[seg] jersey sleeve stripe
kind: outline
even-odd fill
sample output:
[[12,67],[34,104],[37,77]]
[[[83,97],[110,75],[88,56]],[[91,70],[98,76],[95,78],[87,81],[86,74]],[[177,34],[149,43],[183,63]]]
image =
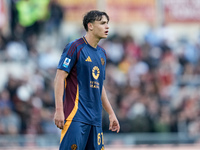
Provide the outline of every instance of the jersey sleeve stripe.
[[73,109],[70,114],[66,120],[66,122],[63,129],[61,133],[60,144],[62,141],[62,140],[64,137],[73,119],[78,109],[79,95],[79,88],[77,84],[77,92],[75,100],[75,104]]
[[77,44],[80,40],[80,39],[76,41],[72,43],[72,44],[67,54],[67,55],[71,56],[73,55],[70,55],[72,51],[74,51],[77,46],[76,47],[76,42]]
[[70,47],[70,49],[67,54],[69,55],[67,56],[72,56],[74,52],[78,46],[84,43],[85,42],[81,39],[78,40],[71,45],[74,45]]
[[83,48],[83,47],[78,51],[77,56],[77,62],[79,59],[80,53]]
[[74,52],[78,46],[84,43],[84,41],[80,41],[76,43],[75,46],[76,48],[72,50],[74,51],[71,51],[69,55],[72,56]]
[[69,49],[67,55],[69,55],[71,50],[74,48],[75,44],[76,43],[72,43],[72,44]]

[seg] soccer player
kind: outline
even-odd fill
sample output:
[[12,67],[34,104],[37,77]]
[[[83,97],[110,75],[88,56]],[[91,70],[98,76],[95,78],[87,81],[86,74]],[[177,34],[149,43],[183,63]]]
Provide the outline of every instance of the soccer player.
[[107,37],[109,28],[108,24],[109,20],[109,16],[104,12],[93,10],[86,14],[83,19],[83,25],[86,31],[86,35],[66,45],[63,52],[58,65],[54,83],[55,103],[55,113],[54,118],[55,124],[58,128],[62,129],[60,141],[60,150],[104,150],[104,145],[102,127],[102,106],[109,115],[109,120],[110,122],[109,129],[118,133],[120,129],[119,123],[107,97],[103,82],[105,78],[106,58],[106,53],[104,49],[98,46],[98,42],[102,39]]

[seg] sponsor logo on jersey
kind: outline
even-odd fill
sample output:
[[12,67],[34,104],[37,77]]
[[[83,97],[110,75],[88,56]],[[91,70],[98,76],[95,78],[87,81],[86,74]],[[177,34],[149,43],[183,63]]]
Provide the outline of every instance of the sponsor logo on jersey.
[[90,87],[93,88],[99,88],[99,82],[95,81],[90,81]]
[[63,67],[68,68],[68,67],[70,63],[71,59],[70,59],[66,57],[63,63]]
[[85,61],[89,62],[93,62],[92,61],[90,57],[89,55]]
[[97,80],[100,74],[100,71],[98,67],[96,66],[94,66],[92,70],[92,72],[93,78]]

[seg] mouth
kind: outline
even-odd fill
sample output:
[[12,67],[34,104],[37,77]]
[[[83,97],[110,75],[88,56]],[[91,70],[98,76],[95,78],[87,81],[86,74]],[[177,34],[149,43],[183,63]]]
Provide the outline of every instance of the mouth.
[[105,31],[105,34],[108,35],[108,31]]

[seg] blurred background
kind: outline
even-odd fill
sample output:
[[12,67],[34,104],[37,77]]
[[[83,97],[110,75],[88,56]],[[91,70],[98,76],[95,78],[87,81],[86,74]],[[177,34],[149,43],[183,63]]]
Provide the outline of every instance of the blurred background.
[[87,11],[94,9],[98,9],[107,12],[110,17],[108,38],[101,41],[100,44],[107,52],[107,62],[106,79],[104,83],[110,103],[115,111],[121,126],[120,134],[112,133],[108,130],[109,123],[108,116],[103,110],[103,120],[104,142],[107,147],[111,147],[114,145],[122,146],[124,150],[126,146],[155,145],[155,144],[164,145],[168,144],[179,145],[183,144],[200,145],[200,48],[200,0],[83,0],[0,0],[0,149],[20,148],[35,147],[48,149],[53,148],[58,149],[60,137],[60,130],[56,128],[53,121],[54,111],[54,102],[53,83],[58,62],[65,45],[70,41],[85,35],[85,32],[82,25],[82,18]]

